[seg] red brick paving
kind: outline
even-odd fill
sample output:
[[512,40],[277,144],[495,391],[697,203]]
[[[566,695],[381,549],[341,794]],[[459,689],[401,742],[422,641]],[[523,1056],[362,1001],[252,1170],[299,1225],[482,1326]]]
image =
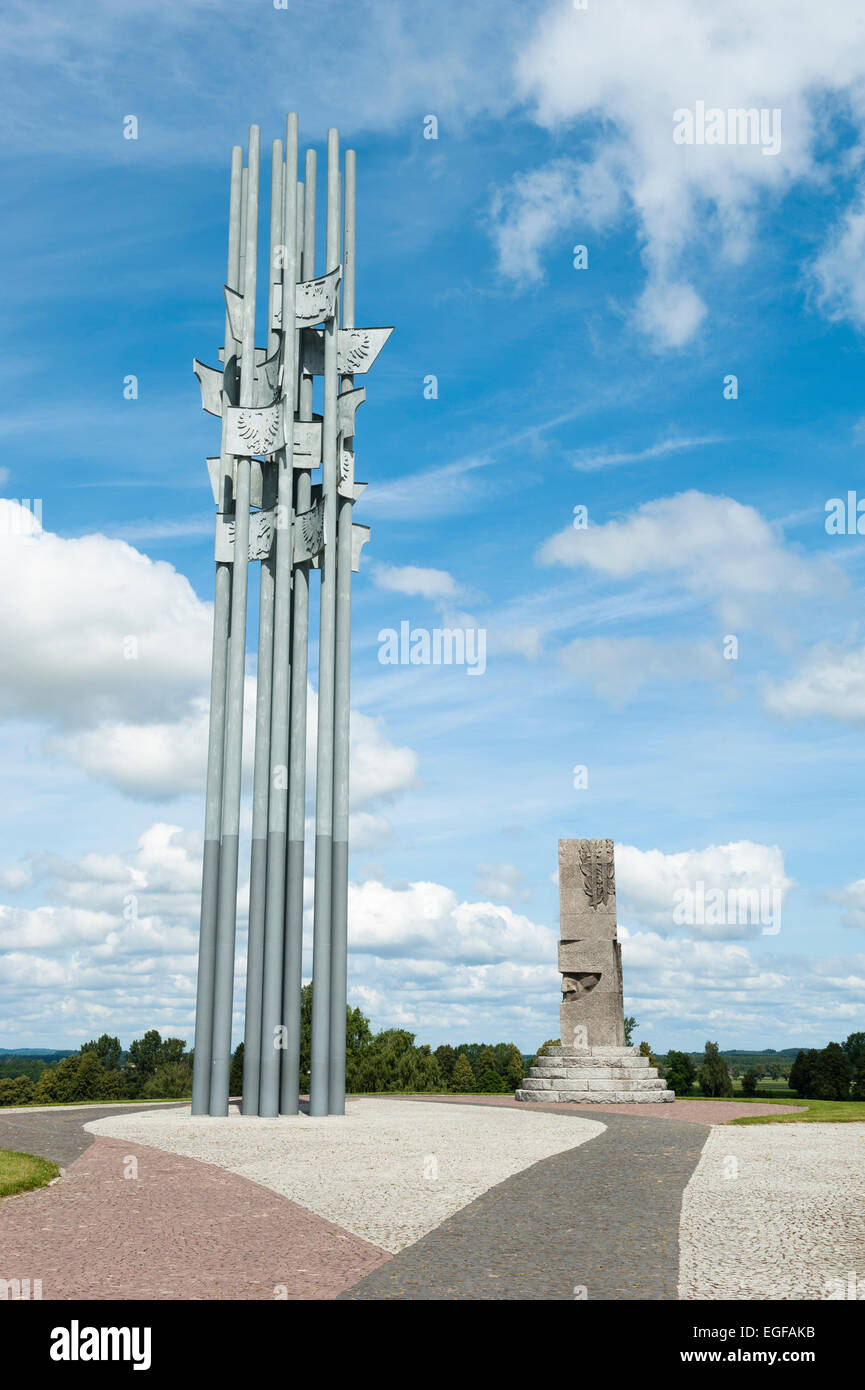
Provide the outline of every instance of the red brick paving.
[[804,1110],[806,1106],[782,1106],[770,1104],[685,1099],[662,1103],[658,1102],[614,1104],[542,1103],[518,1102],[510,1095],[453,1095],[442,1096],[425,1095],[412,1098],[426,1100],[462,1103],[513,1106],[529,1111],[577,1113],[588,1117],[606,1112],[637,1115],[660,1119],[675,1119],[705,1124],[721,1123],[739,1118],[789,1113]]
[[[125,1141],[99,1136],[53,1186],[1,1201],[0,1214],[0,1278],[42,1279],[42,1299],[273,1300],[281,1285],[281,1297],[296,1300],[332,1299],[392,1256],[250,1180],[211,1165]],[[129,1155],[138,1159],[138,1177],[123,1177]]]

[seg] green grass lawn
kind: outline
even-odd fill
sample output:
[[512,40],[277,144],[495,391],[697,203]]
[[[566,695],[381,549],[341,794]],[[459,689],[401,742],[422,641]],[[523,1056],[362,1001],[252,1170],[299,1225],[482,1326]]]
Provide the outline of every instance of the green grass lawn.
[[191,1095],[186,1097],[164,1098],[138,1098],[134,1100],[99,1100],[95,1099],[80,1101],[51,1101],[29,1102],[24,1104],[6,1107],[0,1107],[0,1115],[9,1110],[17,1110],[29,1108],[42,1109],[51,1107],[64,1108],[80,1106],[97,1106],[150,1105],[191,1103]]
[[58,1175],[59,1170],[56,1164],[40,1157],[14,1151],[0,1149],[0,1198],[31,1190],[45,1185]]
[[[827,1101],[793,1097],[788,1092],[786,1096],[770,1096],[746,1097],[739,1095],[714,1099],[722,1103],[753,1104],[771,1103],[786,1107],[806,1107],[806,1109],[786,1115],[743,1117],[731,1120],[729,1124],[747,1125],[802,1122],[865,1122],[865,1102],[853,1101]],[[712,1098],[695,1095],[686,1099],[708,1100]]]

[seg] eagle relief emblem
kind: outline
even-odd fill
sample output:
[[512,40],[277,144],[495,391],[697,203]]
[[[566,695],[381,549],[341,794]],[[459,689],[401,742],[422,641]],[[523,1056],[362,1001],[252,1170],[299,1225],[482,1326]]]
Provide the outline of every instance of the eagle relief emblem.
[[601,904],[606,905],[615,894],[614,859],[614,841],[609,839],[602,840],[588,840],[581,843],[579,852],[580,864],[587,896],[592,907],[596,908]]

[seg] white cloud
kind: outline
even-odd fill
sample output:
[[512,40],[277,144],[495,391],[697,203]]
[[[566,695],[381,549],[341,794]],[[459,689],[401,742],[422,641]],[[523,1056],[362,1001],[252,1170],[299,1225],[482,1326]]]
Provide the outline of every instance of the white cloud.
[[865,929],[865,877],[846,885],[838,896],[843,908],[842,915],[842,922],[846,926]]
[[650,283],[643,292],[637,304],[636,323],[646,335],[652,337],[664,348],[679,349],[691,340],[706,316],[706,305],[691,285],[664,280],[659,283]]
[[[637,307],[637,324],[663,347],[679,348],[696,336],[706,310],[693,282],[700,256],[740,263],[753,247],[759,211],[797,181],[820,179],[814,158],[835,98],[860,131],[865,125],[865,13],[854,4],[818,9],[808,0],[732,0],[722,7],[696,6],[689,0],[609,0],[580,10],[560,2],[547,7],[516,63],[517,92],[532,105],[538,122],[557,134],[570,128],[579,139],[590,122],[601,130],[590,153],[580,160],[556,158],[548,167],[514,179],[493,227],[504,272],[533,278],[552,239],[565,251],[583,226],[609,228],[621,217],[618,187],[635,217],[649,283]],[[674,144],[673,111],[694,108],[699,100],[708,107],[781,109],[780,151],[768,158],[757,144]],[[855,248],[862,231],[850,216],[820,269],[830,312],[861,317],[861,281],[856,272]],[[581,206],[581,193],[595,179],[602,190],[609,179],[615,188]]]
[[[127,1041],[150,1027],[191,1039],[194,1009],[201,841],[172,825],[158,823],[145,830],[132,854],[90,854],[75,862],[36,857],[33,868],[54,903],[29,909],[0,909],[0,1029],[17,1045],[72,1045],[105,1030]],[[672,934],[670,897],[699,876],[724,885],[753,886],[765,878],[783,891],[788,882],[777,847],[741,842],[671,855],[616,846],[627,1011],[639,1017],[639,1033],[657,1044],[699,1046],[708,1035],[727,1045],[763,1045],[768,1037],[818,1045],[855,1029],[865,1007],[865,955],[816,960],[775,954],[767,963],[741,941],[697,939]],[[513,1039],[527,1049],[558,1033],[557,931],[493,902],[460,900],[446,885],[420,881],[393,887],[370,879],[350,886],[350,999],[371,1015],[375,1027],[408,1027],[422,1040]],[[241,950],[237,973],[235,1031],[240,1031],[244,964]],[[239,894],[239,925],[242,944],[245,884]],[[861,903],[861,885],[853,885],[850,899]]]
[[819,301],[825,313],[832,319],[848,319],[861,329],[865,327],[865,194],[855,207],[847,208],[825,248],[815,262],[814,275],[818,288]]
[[410,596],[418,596],[431,600],[444,600],[457,598],[461,588],[447,571],[410,565],[398,566],[379,564],[373,568],[373,580],[378,587],[387,591]]
[[[771,912],[773,892],[780,896],[774,901],[782,908],[793,881],[785,874],[783,853],[777,845],[765,845],[746,840],[669,854],[656,850],[643,851],[629,845],[616,845],[616,877],[621,920],[631,929],[634,924],[668,935],[676,932],[701,939],[734,939],[759,935],[763,926],[774,927],[775,921],[739,920],[739,898],[728,894],[764,893],[764,903]],[[695,907],[694,915],[715,919],[716,913],[708,910],[708,894],[721,892],[724,896],[724,920],[676,922],[677,908]],[[699,884],[703,884],[703,912],[699,912]]]
[[580,454],[572,461],[576,471],[589,472],[611,467],[651,461],[696,448],[723,442],[723,438],[716,436],[679,437],[674,434],[652,445],[639,450],[604,451],[600,452],[591,451]]
[[203,671],[209,670],[212,610],[198,599],[187,579],[166,562],[155,562],[126,544],[97,534],[68,540],[47,531],[40,532],[30,512],[16,503],[0,498],[0,587],[7,598],[0,610],[0,645],[4,653],[4,677],[0,690],[0,715],[44,719],[62,730],[92,728],[104,721],[154,721],[173,716],[200,690]]
[[439,963],[458,958],[464,963],[519,962],[532,963],[555,962],[555,936],[550,928],[536,924],[505,906],[484,902],[459,902],[453,891],[437,883],[415,882],[397,889],[378,882],[350,886],[351,950],[375,955],[426,958]]
[[801,671],[788,680],[771,685],[766,692],[765,703],[768,712],[787,719],[799,719],[824,716],[855,724],[865,719],[865,648],[850,650],[827,644],[820,644],[811,651]]
[[[33,719],[45,727],[44,748],[127,795],[142,799],[161,799],[202,792],[207,752],[212,606],[198,599],[188,581],[166,562],[155,562],[123,542],[97,534],[70,541],[40,529],[32,514],[17,503],[0,498],[0,586],[11,599],[0,607],[0,646],[7,655],[0,693],[0,716]],[[356,808],[393,795],[416,782],[418,759],[412,748],[395,746],[388,738],[382,720],[352,712],[352,804]],[[248,676],[245,683],[244,754],[247,775],[251,775],[254,740],[255,679]],[[316,710],[315,693],[309,687],[308,760],[314,770]],[[443,571],[417,571],[421,575],[446,576]]]
[[697,595],[723,600],[725,614],[745,622],[754,599],[780,594],[800,596],[817,593],[831,582],[840,587],[844,578],[827,560],[807,558],[786,546],[756,509],[729,498],[692,490],[644,503],[622,519],[578,529],[571,526],[549,538],[539,549],[537,558],[541,564],[589,568],[616,580],[640,574],[673,575]]
[[493,899],[503,899],[507,901],[529,901],[532,895],[524,874],[517,866],[509,863],[492,863],[482,862],[477,865],[474,886],[474,892]]
[[691,681],[706,681],[720,678],[728,667],[718,647],[707,641],[687,642],[659,642],[647,637],[621,638],[600,637],[575,640],[558,651],[558,658],[564,668],[574,679],[591,685],[597,693],[617,706],[628,702],[645,683],[656,681],[680,683]]

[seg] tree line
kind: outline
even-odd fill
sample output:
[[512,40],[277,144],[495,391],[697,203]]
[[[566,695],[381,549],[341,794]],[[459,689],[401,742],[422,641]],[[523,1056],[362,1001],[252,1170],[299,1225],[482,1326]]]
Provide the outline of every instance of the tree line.
[[[118,1038],[103,1034],[55,1064],[23,1058],[6,1060],[19,1063],[17,1075],[0,1077],[0,1106],[102,1101],[185,1099],[191,1096],[194,1055],[182,1038],[164,1038],[153,1028],[124,1051]],[[404,1029],[387,1029],[373,1034],[369,1019],[358,1009],[346,1008],[346,1085],[348,1093],[513,1093],[526,1073],[524,1058],[515,1043],[464,1042],[455,1047],[445,1044],[435,1049],[417,1042],[414,1034]],[[309,983],[302,991],[301,1038],[301,1089],[308,1092],[311,1032],[312,987]],[[232,1096],[242,1095],[243,1043],[232,1055],[230,1087]]]
[[[865,1031],[849,1034],[843,1043],[831,1042],[823,1049],[800,1050],[789,1068],[788,1085],[799,1097],[817,1100],[865,1100]],[[739,1067],[735,1064],[731,1067],[719,1053],[718,1043],[707,1041],[702,1060],[698,1066],[688,1053],[674,1050],[669,1051],[660,1070],[677,1097],[692,1095],[695,1080],[703,1096],[723,1097],[732,1096]],[[758,1094],[759,1080],[766,1070],[755,1062],[741,1076],[741,1090],[746,1097]],[[779,1077],[784,1074],[782,1064],[771,1064],[768,1070],[770,1075]]]

